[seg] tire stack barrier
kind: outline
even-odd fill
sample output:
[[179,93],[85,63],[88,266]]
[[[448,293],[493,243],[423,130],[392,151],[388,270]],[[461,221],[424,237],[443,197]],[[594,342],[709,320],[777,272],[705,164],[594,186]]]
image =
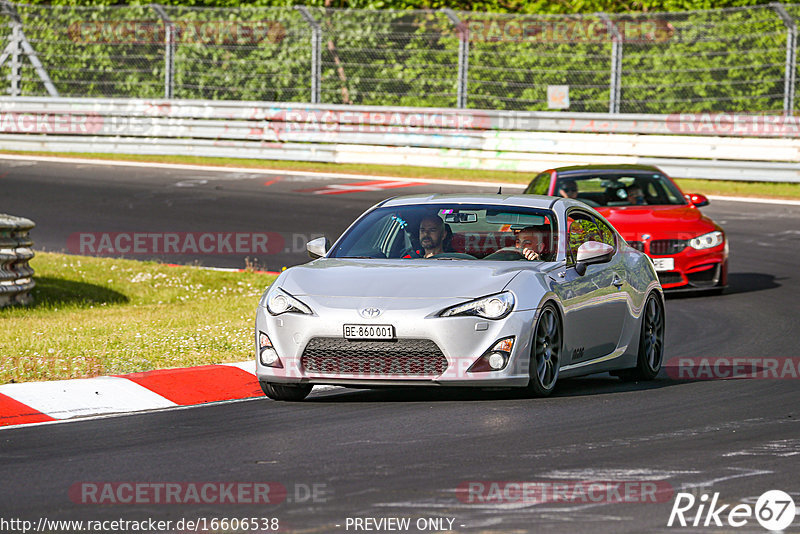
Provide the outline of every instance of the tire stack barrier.
[[35,223],[28,219],[0,213],[0,307],[18,304],[31,304],[33,299],[30,293],[35,285],[33,278],[34,271],[28,262],[34,255],[32,248],[33,243],[28,232],[35,227]]

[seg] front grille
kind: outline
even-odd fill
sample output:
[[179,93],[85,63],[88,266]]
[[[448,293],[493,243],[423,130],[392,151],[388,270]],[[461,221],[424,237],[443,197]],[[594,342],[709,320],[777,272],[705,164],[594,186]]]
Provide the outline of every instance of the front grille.
[[682,251],[688,245],[686,240],[669,239],[667,240],[654,240],[650,242],[649,250],[651,255],[673,255]]
[[678,283],[683,283],[683,278],[679,272],[659,272],[658,275],[659,281],[662,285]]
[[348,374],[390,376],[437,376],[443,374],[447,367],[447,360],[439,348],[433,341],[425,339],[401,339],[394,341],[349,341],[343,338],[312,338],[306,347],[301,358],[301,364],[306,371],[328,374]]
[[641,241],[628,241],[629,246],[641,252],[644,252],[644,243]]

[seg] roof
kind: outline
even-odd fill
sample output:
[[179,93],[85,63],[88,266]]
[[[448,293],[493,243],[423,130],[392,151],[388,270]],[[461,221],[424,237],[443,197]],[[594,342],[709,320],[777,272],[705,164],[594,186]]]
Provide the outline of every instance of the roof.
[[543,209],[551,209],[553,204],[560,199],[558,197],[534,195],[472,194],[421,194],[419,195],[409,195],[394,197],[383,202],[381,206],[389,207],[434,204],[477,204],[500,205],[536,208]]
[[575,175],[587,173],[598,174],[609,174],[617,172],[651,172],[664,173],[659,168],[650,165],[630,164],[617,164],[615,165],[582,165],[561,167],[553,169],[560,175]]

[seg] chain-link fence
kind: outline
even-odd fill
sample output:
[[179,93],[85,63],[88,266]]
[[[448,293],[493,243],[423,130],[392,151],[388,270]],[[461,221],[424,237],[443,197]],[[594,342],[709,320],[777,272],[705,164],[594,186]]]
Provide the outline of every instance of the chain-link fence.
[[714,112],[789,113],[795,109],[796,20],[800,17],[800,3],[660,14],[540,16],[496,14],[439,10],[378,11],[311,8],[197,8],[151,5],[95,7],[33,6],[0,1],[0,83],[9,95],[205,99],[527,110],[565,109],[572,111],[639,113]]

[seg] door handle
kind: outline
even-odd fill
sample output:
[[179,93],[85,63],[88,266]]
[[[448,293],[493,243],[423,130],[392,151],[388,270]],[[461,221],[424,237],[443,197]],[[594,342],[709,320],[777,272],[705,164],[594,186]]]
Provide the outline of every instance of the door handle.
[[612,281],[612,285],[617,286],[615,287],[619,288],[623,285],[623,281],[619,276],[615,274],[613,279]]

